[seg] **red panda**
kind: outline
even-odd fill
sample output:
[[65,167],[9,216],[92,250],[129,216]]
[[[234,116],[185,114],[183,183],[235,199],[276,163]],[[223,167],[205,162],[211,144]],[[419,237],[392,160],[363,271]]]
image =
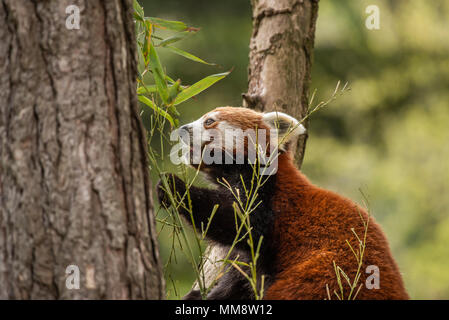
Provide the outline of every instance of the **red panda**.
[[[257,130],[263,129],[276,133],[280,141],[277,151],[277,169],[270,175],[258,192],[259,205],[250,215],[251,233],[256,242],[263,236],[257,268],[259,276],[264,275],[264,299],[336,299],[335,291],[340,297],[348,298],[352,288],[339,270],[343,270],[352,284],[359,269],[360,278],[351,295],[359,299],[408,299],[401,275],[389,248],[387,240],[380,227],[365,210],[350,200],[330,191],[315,186],[295,167],[290,148],[298,136],[305,133],[305,128],[295,119],[281,112],[261,113],[245,108],[222,107],[209,112],[196,121],[180,127],[189,132],[191,138],[194,130],[201,130],[201,150],[213,147],[221,148],[234,158],[242,152],[234,148],[229,152],[221,143],[224,136],[212,138],[212,130],[223,132],[228,129]],[[233,202],[237,201],[229,190],[216,181],[224,178],[235,190],[244,188],[243,183],[251,181],[254,166],[247,163],[228,163],[223,162],[198,165],[215,183],[215,189],[198,188],[193,186],[189,189],[195,226],[206,225],[213,208],[218,203],[218,209],[210,223],[207,238],[224,253],[233,242],[236,232]],[[247,280],[231,266],[208,295],[206,299],[254,299],[254,292]],[[247,241],[239,241],[229,259],[237,257],[247,263],[251,261]],[[360,269],[352,249],[358,251],[359,245],[356,235],[362,240],[365,233],[363,220],[369,222],[366,234],[366,247]],[[169,178],[171,192],[179,197],[186,191],[184,182],[172,174]],[[365,284],[370,274],[365,272],[368,265],[377,270],[378,286],[370,287]],[[170,206],[164,187],[159,183],[157,187],[160,203]],[[243,139],[245,145],[244,158],[248,160],[248,138],[240,135],[236,139]],[[202,299],[197,290],[193,290],[185,297],[189,299]],[[181,213],[190,221],[190,213],[181,209]],[[341,278],[341,288],[337,281],[337,272]]]

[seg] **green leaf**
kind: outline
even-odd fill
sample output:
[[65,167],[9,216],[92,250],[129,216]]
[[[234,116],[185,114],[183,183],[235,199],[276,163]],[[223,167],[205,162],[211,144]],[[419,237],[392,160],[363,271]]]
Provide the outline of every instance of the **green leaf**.
[[168,120],[172,126],[174,126],[174,122],[172,117],[164,110],[160,108],[155,104],[148,98],[142,95],[138,95],[138,100],[151,108],[158,114],[162,116]]
[[141,47],[141,50],[144,57],[145,67],[148,65],[149,61],[149,53],[151,41],[152,33],[152,26],[150,23],[146,22],[141,24],[143,25],[143,28],[145,33],[143,39],[143,43]]
[[134,19],[135,17],[136,21],[141,21],[142,22],[145,20],[135,12],[134,13]]
[[134,11],[134,15],[135,19],[143,22],[144,20],[144,11],[142,7],[140,5],[137,0],[134,0],[133,3]]
[[192,32],[188,31],[184,31],[176,34],[170,37],[165,39],[158,44],[158,46],[164,47],[165,46],[179,41],[184,39],[189,36],[192,35]]
[[[140,47],[142,47],[145,41],[145,36],[146,32],[144,31],[140,31],[140,30],[136,32],[136,41],[139,46]],[[138,48],[140,49],[139,52],[140,50],[141,52],[141,48]]]
[[[182,91],[182,87],[180,85],[180,79],[172,84],[168,85],[168,88],[169,98],[171,102],[175,97],[176,99],[177,94]],[[137,94],[143,95],[144,94],[149,94],[157,92],[157,86],[155,85],[142,85],[137,88]]]
[[174,31],[185,31],[188,29],[187,25],[182,22],[178,21],[171,21],[153,17],[146,17],[145,20],[150,21],[151,24],[162,29],[168,29]]
[[151,42],[150,46],[149,57],[149,65],[152,72],[160,96],[164,103],[167,104],[169,103],[169,98],[167,85],[164,72],[158,56],[153,44]]
[[173,84],[173,85],[169,87],[168,91],[169,95],[169,100],[170,102],[173,101],[182,90],[180,84],[180,79]]
[[175,81],[170,77],[167,75],[165,75],[165,79],[172,84],[173,84],[177,81]]
[[139,70],[144,69],[145,69],[145,58],[142,50],[140,49],[142,48],[138,48],[138,54],[137,52],[138,58],[138,62],[139,72],[143,72]]
[[210,65],[216,65],[212,63],[209,63],[187,52],[175,47],[171,46],[164,46],[164,48],[166,48],[170,50],[172,52],[179,55],[191,60],[197,62]]
[[139,95],[144,94],[157,92],[157,86],[155,85],[147,85],[145,86],[141,86],[137,88],[137,94]]
[[173,105],[177,105],[187,100],[203,91],[218,81],[222,79],[227,76],[230,72],[227,72],[223,73],[211,75],[199,81],[187,88],[181,91],[178,95],[173,103]]

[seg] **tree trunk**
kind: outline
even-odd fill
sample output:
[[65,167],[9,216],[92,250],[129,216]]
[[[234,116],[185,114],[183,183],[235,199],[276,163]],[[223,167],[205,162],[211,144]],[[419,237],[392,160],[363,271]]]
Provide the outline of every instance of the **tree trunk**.
[[[315,27],[318,11],[318,0],[251,0],[253,11],[253,31],[250,43],[249,87],[247,93],[243,95],[243,105],[260,111],[279,111],[284,112],[301,120],[306,116],[308,109],[308,94],[311,71]],[[206,288],[210,285],[217,276],[223,259],[227,254],[220,247],[210,246],[206,249],[204,267]],[[296,164],[300,167],[303,159],[307,134],[299,138],[294,152]],[[195,283],[193,289],[199,289],[198,283]],[[303,124],[307,128],[307,119]]]
[[[157,299],[163,296],[164,286],[157,246],[148,168],[145,135],[138,113],[136,95],[136,48],[134,30],[132,0],[51,0],[47,1],[13,0],[1,0],[0,10],[0,299]],[[66,28],[66,7],[73,4],[80,8],[80,30]],[[75,265],[80,271],[79,290],[67,284],[76,284],[76,273],[66,274],[68,265]]]
[[[282,111],[300,120],[307,114],[308,104],[308,94],[311,71],[313,46],[314,42],[315,26],[318,10],[318,0],[252,0],[253,16],[253,31],[250,43],[249,86],[247,94],[244,94],[244,105],[260,111]],[[295,154],[296,164],[300,167],[303,159],[307,134],[299,139]],[[307,120],[304,124],[307,128]]]

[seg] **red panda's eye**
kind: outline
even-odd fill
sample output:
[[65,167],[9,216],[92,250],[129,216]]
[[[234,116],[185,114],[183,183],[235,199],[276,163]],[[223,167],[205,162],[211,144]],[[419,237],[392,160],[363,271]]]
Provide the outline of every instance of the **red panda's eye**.
[[216,121],[211,118],[209,118],[205,120],[204,123],[205,126],[209,126],[213,124],[213,123]]

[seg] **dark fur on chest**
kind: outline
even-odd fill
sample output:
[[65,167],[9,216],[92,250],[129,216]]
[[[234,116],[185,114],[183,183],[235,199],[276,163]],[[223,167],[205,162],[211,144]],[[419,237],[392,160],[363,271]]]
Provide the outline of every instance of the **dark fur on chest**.
[[[232,188],[234,193],[239,193],[241,202],[245,205],[248,199],[245,194],[245,189],[250,190],[252,180],[255,188],[255,180],[253,167],[248,164],[235,165],[209,165],[205,170],[211,180],[215,185],[216,189],[200,188],[193,186],[189,189],[194,220],[197,228],[207,225],[214,206],[218,204],[218,209],[210,223],[207,238],[225,247],[231,247],[236,237],[236,220],[233,205],[237,200],[230,190],[216,181],[227,181]],[[257,264],[258,283],[260,283],[260,276],[265,275],[265,287],[269,286],[273,272],[270,262],[273,258],[272,239],[274,220],[274,214],[271,208],[271,199],[274,192],[276,180],[276,175],[263,177],[266,181],[257,191],[257,197],[252,208],[257,205],[256,209],[250,213],[251,234],[253,238],[254,246],[256,248],[260,238],[263,237]],[[208,295],[208,299],[254,299],[254,293],[248,282],[239,271],[231,267],[227,273],[223,276]],[[229,259],[231,260],[238,255],[238,260],[247,263],[251,262],[250,248],[246,238],[237,243],[233,252]],[[169,177],[171,189],[181,196],[185,193],[185,183],[174,174]],[[158,189],[159,200],[168,206],[166,195],[159,182]],[[180,208],[180,213],[191,223],[190,213],[186,210]],[[186,298],[196,299],[200,295],[196,292],[190,292]],[[243,228],[240,237],[245,234],[247,230]],[[250,273],[249,268],[243,268],[245,272]],[[245,208],[239,208],[243,212]]]

